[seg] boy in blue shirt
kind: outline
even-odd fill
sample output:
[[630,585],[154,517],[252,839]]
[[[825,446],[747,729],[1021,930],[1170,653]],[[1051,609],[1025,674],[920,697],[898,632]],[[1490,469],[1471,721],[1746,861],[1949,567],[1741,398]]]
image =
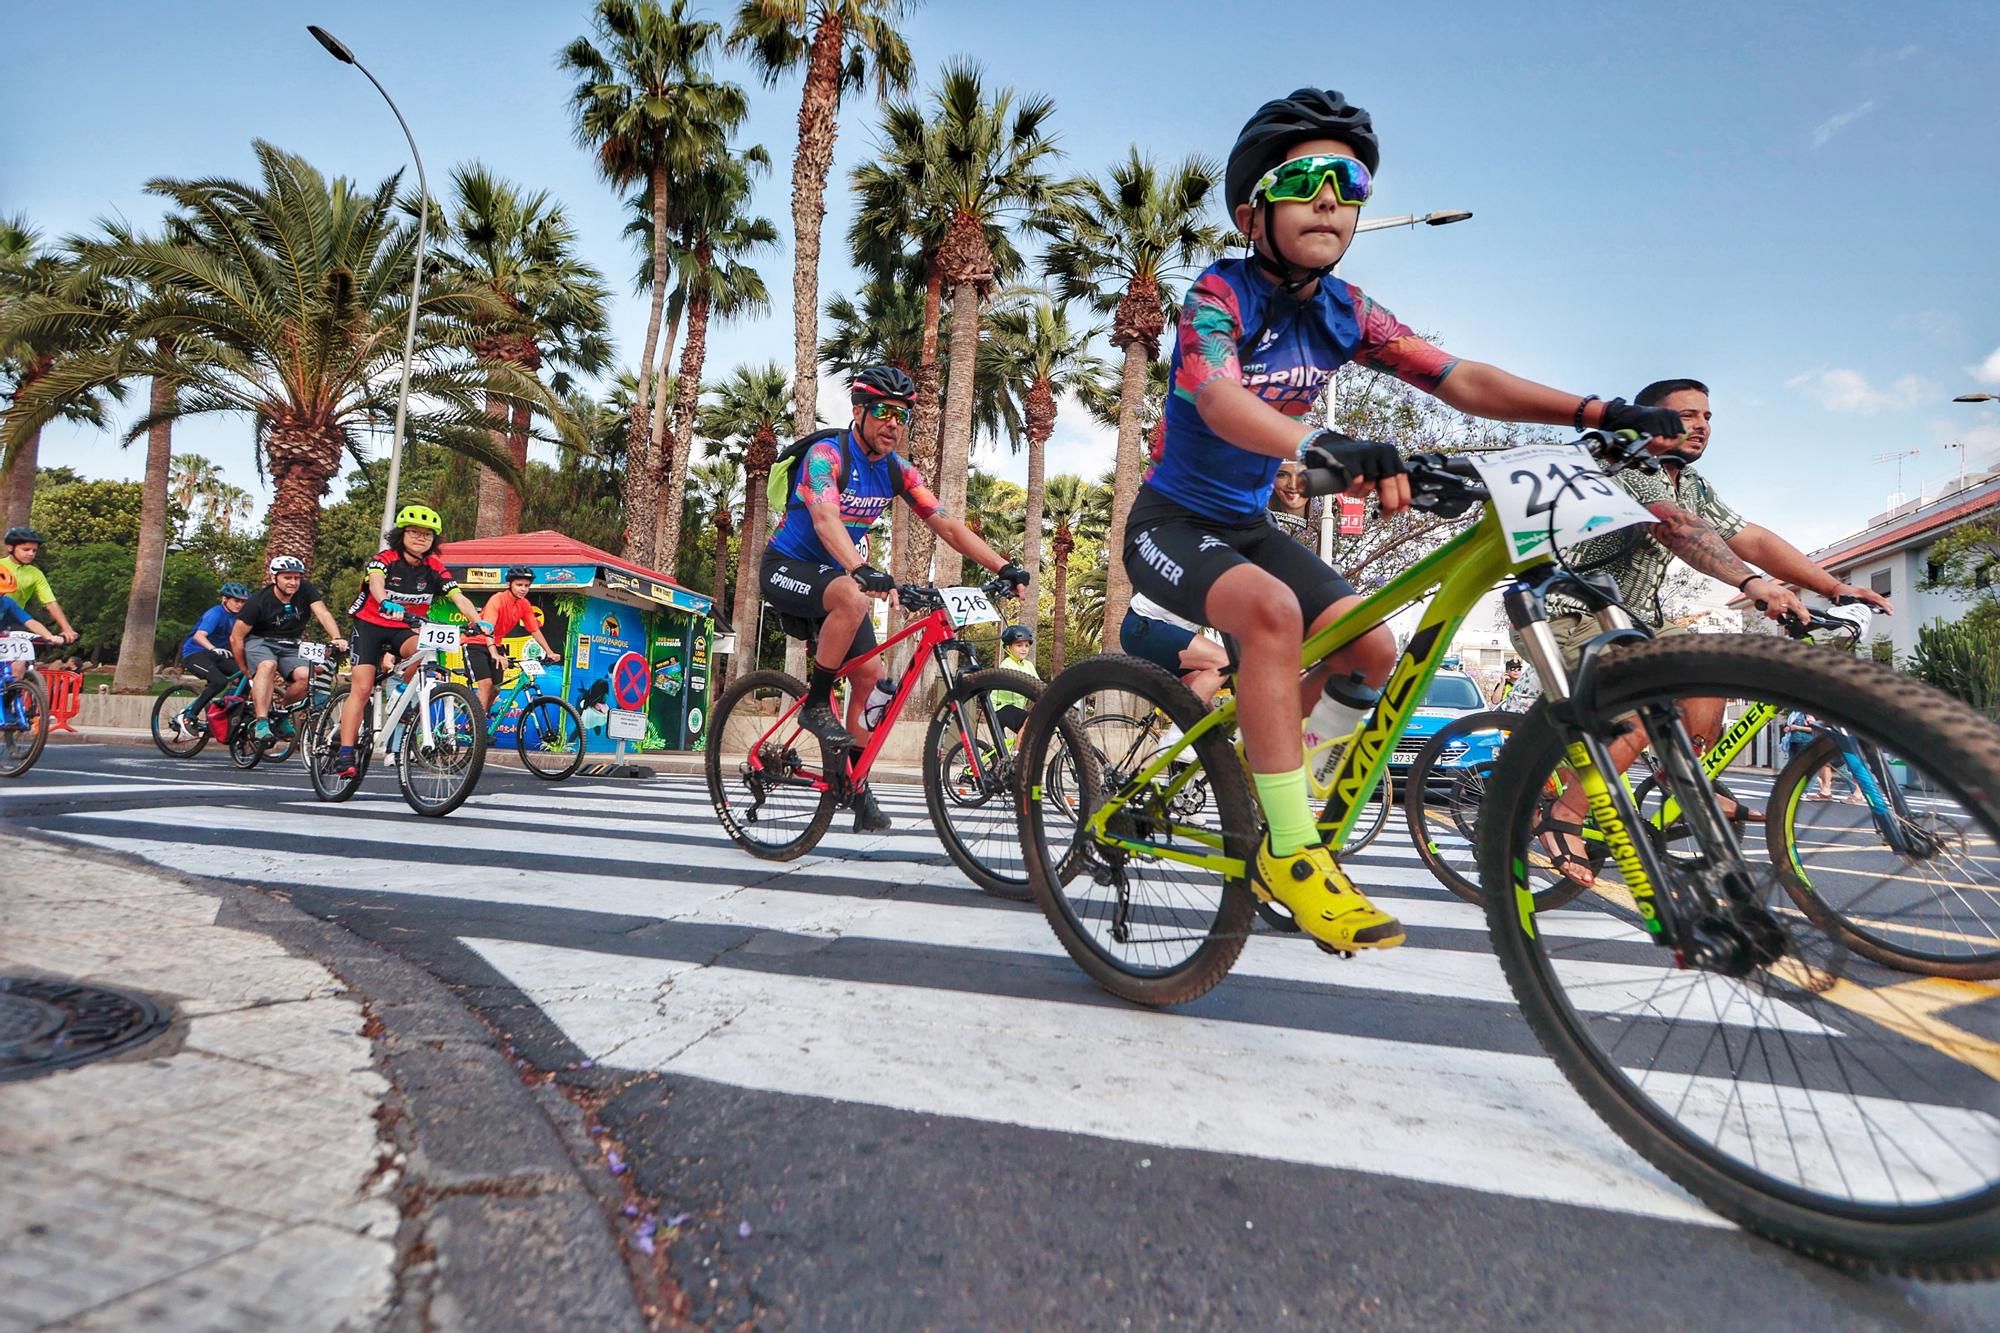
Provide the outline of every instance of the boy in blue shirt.
[[1413,384],[1463,412],[1501,420],[1679,436],[1678,414],[1561,392],[1440,351],[1332,271],[1348,249],[1380,160],[1372,119],[1335,91],[1306,88],[1265,104],[1245,124],[1227,162],[1224,200],[1254,253],[1210,266],[1191,287],[1179,320],[1161,461],[1140,490],[1128,519],[1123,555],[1134,589],[1178,616],[1220,629],[1239,644],[1238,724],[1269,831],[1254,860],[1257,891],[1284,903],[1303,929],[1327,946],[1343,950],[1395,947],[1404,929],[1357,890],[1320,842],[1307,787],[1300,723],[1327,677],[1358,672],[1374,687],[1386,680],[1396,656],[1392,636],[1379,626],[1304,680],[1298,675],[1303,638],[1339,619],[1359,599],[1342,577],[1264,518],[1275,474],[1285,459],[1345,474],[1350,495],[1377,494],[1385,516],[1407,507],[1410,484],[1395,450],[1300,425],[1340,365],[1355,361]]
[[249,595],[248,586],[232,580],[219,588],[219,603],[205,612],[180,648],[181,668],[203,680],[203,687],[194,700],[174,721],[175,728],[184,734],[203,713],[208,704],[236,671],[236,663],[229,645],[233,629]]

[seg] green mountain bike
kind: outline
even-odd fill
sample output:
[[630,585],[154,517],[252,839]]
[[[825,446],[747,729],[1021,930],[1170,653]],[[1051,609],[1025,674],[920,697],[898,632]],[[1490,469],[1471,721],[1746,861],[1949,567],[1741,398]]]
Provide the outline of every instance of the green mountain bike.
[[[1568,569],[1560,551],[1582,537],[1652,520],[1601,470],[1651,464],[1642,443],[1590,432],[1576,444],[1408,460],[1416,506],[1446,516],[1486,505],[1477,522],[1305,644],[1301,670],[1310,669],[1398,610],[1430,600],[1336,775],[1329,844],[1358,816],[1465,615],[1496,584],[1544,687],[1544,699],[1519,720],[1486,786],[1476,831],[1486,930],[1515,997],[1542,1046],[1588,1103],[1637,1152],[1720,1214],[1770,1239],[1841,1266],[1964,1279],[2000,1273],[2000,1045],[1954,1020],[1956,1007],[2000,996],[1994,987],[1890,971],[1793,906],[1772,864],[1746,855],[1679,717],[1681,701],[1722,696],[1808,712],[1868,743],[1922,791],[1937,842],[1954,850],[1930,864],[1962,896],[2000,892],[2000,727],[1961,704],[1889,669],[1829,649],[1761,635],[1654,638],[1634,625],[1609,578]],[[1206,993],[1235,965],[1257,920],[1251,867],[1263,820],[1229,738],[1234,703],[1207,712],[1176,679],[1135,659],[1099,656],[1055,678],[1023,729],[1023,770],[1067,774],[1062,800],[1033,785],[1020,793],[1022,849],[1035,899],[1070,956],[1107,991],[1143,1005],[1179,1005]],[[1608,856],[1596,886],[1558,911],[1536,900],[1551,883],[1536,835],[1558,782],[1581,782]],[[1136,772],[1109,774],[1055,724],[1101,695],[1163,711],[1183,733]],[[1647,836],[1632,791],[1609,773],[1608,745],[1637,719],[1687,834],[1668,849]],[[1603,630],[1568,673],[1547,624],[1546,596],[1558,590],[1591,606]],[[1436,939],[1424,904],[1371,895],[1410,924],[1408,949]],[[1200,780],[1209,798],[1194,816],[1179,795]],[[1339,489],[1345,478],[1316,472],[1306,482],[1316,494]],[[1857,873],[1900,874],[1899,863],[1856,866]]]

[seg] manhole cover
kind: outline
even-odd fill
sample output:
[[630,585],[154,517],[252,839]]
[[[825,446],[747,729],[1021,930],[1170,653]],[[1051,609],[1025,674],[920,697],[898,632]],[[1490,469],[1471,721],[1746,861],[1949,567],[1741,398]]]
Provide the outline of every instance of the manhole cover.
[[0,1081],[30,1077],[79,1064],[128,1048],[149,1039],[167,1026],[170,1017],[149,999],[104,988],[50,980],[0,977]]

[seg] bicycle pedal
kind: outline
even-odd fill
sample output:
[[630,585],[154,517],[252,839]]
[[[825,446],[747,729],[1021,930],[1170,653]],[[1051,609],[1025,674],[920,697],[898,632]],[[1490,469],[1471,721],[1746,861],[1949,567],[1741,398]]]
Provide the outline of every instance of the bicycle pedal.
[[1355,956],[1355,951],[1341,949],[1316,939],[1313,943],[1323,952],[1345,960],[1352,960]]

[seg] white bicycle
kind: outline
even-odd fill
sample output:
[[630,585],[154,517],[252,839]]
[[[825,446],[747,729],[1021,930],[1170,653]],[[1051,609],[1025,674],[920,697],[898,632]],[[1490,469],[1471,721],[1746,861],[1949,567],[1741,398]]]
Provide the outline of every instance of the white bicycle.
[[487,746],[485,715],[472,689],[444,678],[439,656],[459,648],[460,626],[423,622],[417,625],[419,641],[416,651],[381,676],[364,709],[355,745],[357,764],[352,777],[336,777],[331,769],[340,744],[340,724],[350,685],[335,689],[312,729],[306,749],[306,766],[315,792],[322,801],[341,802],[353,797],[375,756],[395,755],[399,786],[406,801],[417,814],[438,818],[457,808],[473,792],[482,770]]

